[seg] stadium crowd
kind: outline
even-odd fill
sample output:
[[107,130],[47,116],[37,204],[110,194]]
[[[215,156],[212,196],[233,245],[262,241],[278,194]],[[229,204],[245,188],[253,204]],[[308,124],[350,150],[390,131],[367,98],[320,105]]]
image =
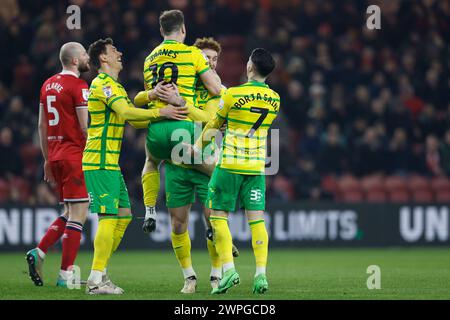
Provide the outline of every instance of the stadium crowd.
[[[187,26],[187,43],[193,43],[197,37],[212,36],[224,43],[223,58],[228,60],[219,61],[219,74],[226,73],[231,61],[235,61],[241,73],[222,78],[225,86],[235,85],[245,80],[245,59],[254,47],[264,47],[275,54],[278,68],[268,83],[281,95],[281,113],[274,125],[280,130],[280,172],[268,179],[268,200],[331,199],[336,196],[323,185],[324,178],[350,175],[361,177],[375,174],[404,176],[419,175],[430,177],[450,176],[450,0],[380,1],[239,0],[189,0],[150,1],[140,0],[120,1],[116,0],[30,1],[5,0],[0,9],[0,156],[0,202],[23,202],[32,205],[56,204],[58,199],[42,179],[42,157],[38,146],[37,125],[39,89],[45,79],[59,70],[58,50],[65,41],[78,41],[87,46],[101,35],[112,37],[124,56],[124,67],[121,78],[131,98],[142,88],[142,67],[145,56],[161,41],[158,23],[159,12],[169,8],[184,10]],[[141,202],[142,195],[140,174],[144,160],[145,133],[127,126],[125,133],[121,164],[131,198]],[[382,14],[381,30],[369,30],[366,26],[368,4],[380,4]],[[66,9],[69,4],[81,5],[81,30],[68,30]],[[226,52],[236,44],[238,59]],[[94,76],[92,72],[84,77],[89,82]]]

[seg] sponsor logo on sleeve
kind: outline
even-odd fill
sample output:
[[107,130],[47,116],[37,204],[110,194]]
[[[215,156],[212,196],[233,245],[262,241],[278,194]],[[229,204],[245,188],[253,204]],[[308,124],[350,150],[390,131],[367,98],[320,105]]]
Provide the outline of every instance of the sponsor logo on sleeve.
[[89,96],[89,90],[87,88],[83,88],[82,91],[82,95],[84,100],[87,101]]
[[110,98],[112,95],[112,90],[111,86],[105,86],[102,88],[103,92],[107,98]]

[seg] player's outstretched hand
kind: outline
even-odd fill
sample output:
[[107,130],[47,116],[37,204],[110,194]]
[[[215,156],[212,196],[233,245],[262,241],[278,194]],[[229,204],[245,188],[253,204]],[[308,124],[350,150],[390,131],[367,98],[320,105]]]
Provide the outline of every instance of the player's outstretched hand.
[[158,98],[163,101],[173,105],[180,106],[185,104],[185,100],[180,96],[177,86],[175,84],[169,83],[159,82],[155,87],[154,91]]
[[178,120],[183,120],[187,118],[188,111],[188,107],[177,107],[170,104],[169,104],[165,107],[160,109],[160,114],[165,117],[169,119]]
[[44,164],[44,181],[48,182],[49,183],[54,183],[55,181],[53,174],[51,170],[50,163],[47,161],[45,161]]

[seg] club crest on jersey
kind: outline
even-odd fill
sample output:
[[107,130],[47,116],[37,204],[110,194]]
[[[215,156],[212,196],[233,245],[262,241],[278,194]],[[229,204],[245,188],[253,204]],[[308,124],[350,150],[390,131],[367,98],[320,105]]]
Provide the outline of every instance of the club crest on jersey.
[[202,91],[200,94],[201,99],[203,100],[207,98],[208,96],[208,91],[204,90],[206,91]]
[[219,105],[219,109],[223,109],[224,105],[224,100],[222,99],[220,99]]
[[107,98],[110,98],[112,94],[112,90],[111,86],[104,86],[102,89],[104,93]]
[[87,101],[89,96],[89,90],[85,88],[84,89],[83,87],[82,92],[83,99]]

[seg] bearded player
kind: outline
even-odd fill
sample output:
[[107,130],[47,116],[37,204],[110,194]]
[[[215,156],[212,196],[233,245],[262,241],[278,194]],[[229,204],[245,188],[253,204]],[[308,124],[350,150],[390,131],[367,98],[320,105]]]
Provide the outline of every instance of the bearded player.
[[79,248],[83,226],[86,220],[89,203],[89,199],[82,170],[81,160],[86,141],[88,116],[87,106],[88,86],[86,82],[79,78],[80,74],[89,70],[89,57],[85,49],[81,44],[74,42],[68,42],[61,47],[59,56],[62,66],[62,72],[54,75],[45,81],[40,92],[39,125],[39,134],[41,150],[44,158],[44,180],[56,186],[60,199],[60,203],[64,204],[64,213],[52,223],[36,248],[27,252],[26,258],[29,268],[29,276],[36,286],[43,286],[42,265],[49,247],[53,246],[62,236],[62,257],[61,266],[56,286],[67,287],[67,283],[71,278],[72,272],[70,268],[74,263]]

